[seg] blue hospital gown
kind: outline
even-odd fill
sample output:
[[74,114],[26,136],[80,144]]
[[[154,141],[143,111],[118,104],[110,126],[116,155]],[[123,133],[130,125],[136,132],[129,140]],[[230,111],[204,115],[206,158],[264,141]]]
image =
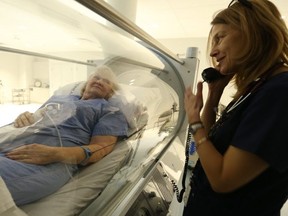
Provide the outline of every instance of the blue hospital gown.
[[91,136],[104,135],[109,135],[121,137],[126,136],[128,128],[127,122],[123,114],[115,107],[110,106],[106,100],[100,99],[80,100],[79,96],[72,95],[68,96],[52,96],[42,107],[46,107],[46,114],[36,123],[24,129],[22,133],[14,138],[0,144],[2,153],[0,153],[0,175],[5,182],[16,204],[21,205],[35,201],[56,191],[67,182],[78,169],[78,165],[72,165],[60,163],[54,163],[46,165],[36,165],[18,162],[5,157],[5,152],[24,144],[37,143],[53,146],[59,146],[68,147],[79,146],[89,144]]

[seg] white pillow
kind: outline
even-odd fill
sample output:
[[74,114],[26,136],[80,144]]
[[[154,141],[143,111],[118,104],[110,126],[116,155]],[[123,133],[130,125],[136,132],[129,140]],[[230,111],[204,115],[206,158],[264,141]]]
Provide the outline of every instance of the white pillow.
[[[138,120],[144,112],[146,112],[147,108],[143,104],[143,103],[138,100],[137,99],[132,93],[127,90],[128,86],[123,84],[120,84],[120,90],[119,90],[108,100],[111,105],[116,107],[120,109],[124,115],[128,123],[130,129],[137,129],[143,126],[143,119],[141,119],[141,125],[138,125]],[[54,92],[54,95],[80,95],[81,91],[85,84],[85,81],[80,81],[82,82],[77,82],[65,85]]]
[[61,87],[53,93],[55,94],[53,95],[80,95],[81,93],[81,91],[85,84],[85,81],[79,81],[81,82],[76,82],[65,85]]
[[139,128],[138,121],[139,117],[146,111],[146,106],[145,106],[138,100],[136,98],[133,94],[128,92],[122,89],[118,91],[109,99],[109,101],[111,105],[119,108],[125,116],[130,128],[134,129],[134,128],[138,129]]

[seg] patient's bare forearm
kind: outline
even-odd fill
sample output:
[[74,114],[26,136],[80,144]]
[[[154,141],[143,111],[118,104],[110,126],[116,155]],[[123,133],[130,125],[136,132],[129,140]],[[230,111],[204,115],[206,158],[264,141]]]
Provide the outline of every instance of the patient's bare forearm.
[[[56,147],[54,148],[58,148],[56,155],[57,155],[57,161],[60,162],[70,164],[79,164],[85,160],[86,159],[86,155],[84,150],[80,146],[78,147]],[[96,162],[100,160],[112,151],[114,147],[115,143],[111,143],[109,144],[102,145],[96,144],[85,145],[82,147],[88,148],[91,152],[92,153],[91,157],[87,160],[85,164],[88,164]]]

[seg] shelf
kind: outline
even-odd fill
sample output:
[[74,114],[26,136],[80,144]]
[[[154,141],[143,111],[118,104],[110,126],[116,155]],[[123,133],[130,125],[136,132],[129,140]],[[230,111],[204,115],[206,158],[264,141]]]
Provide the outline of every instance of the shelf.
[[12,103],[17,104],[29,104],[30,102],[30,88],[21,88],[19,89],[12,89]]

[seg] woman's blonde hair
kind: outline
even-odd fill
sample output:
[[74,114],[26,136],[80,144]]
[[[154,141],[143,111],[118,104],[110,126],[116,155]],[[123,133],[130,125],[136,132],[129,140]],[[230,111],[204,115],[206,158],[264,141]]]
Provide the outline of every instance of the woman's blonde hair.
[[[237,97],[245,92],[249,84],[258,78],[265,76],[267,71],[277,63],[282,62],[287,65],[288,63],[288,32],[287,27],[278,9],[274,4],[267,0],[249,0],[244,5],[242,1],[237,1],[227,8],[217,13],[211,23],[212,25],[219,24],[227,24],[232,28],[238,30],[242,35],[242,51],[238,54],[236,62],[240,69],[234,77],[234,80],[238,90],[235,97]],[[211,50],[211,32],[209,33],[208,50]],[[215,67],[216,62],[212,60]]]

